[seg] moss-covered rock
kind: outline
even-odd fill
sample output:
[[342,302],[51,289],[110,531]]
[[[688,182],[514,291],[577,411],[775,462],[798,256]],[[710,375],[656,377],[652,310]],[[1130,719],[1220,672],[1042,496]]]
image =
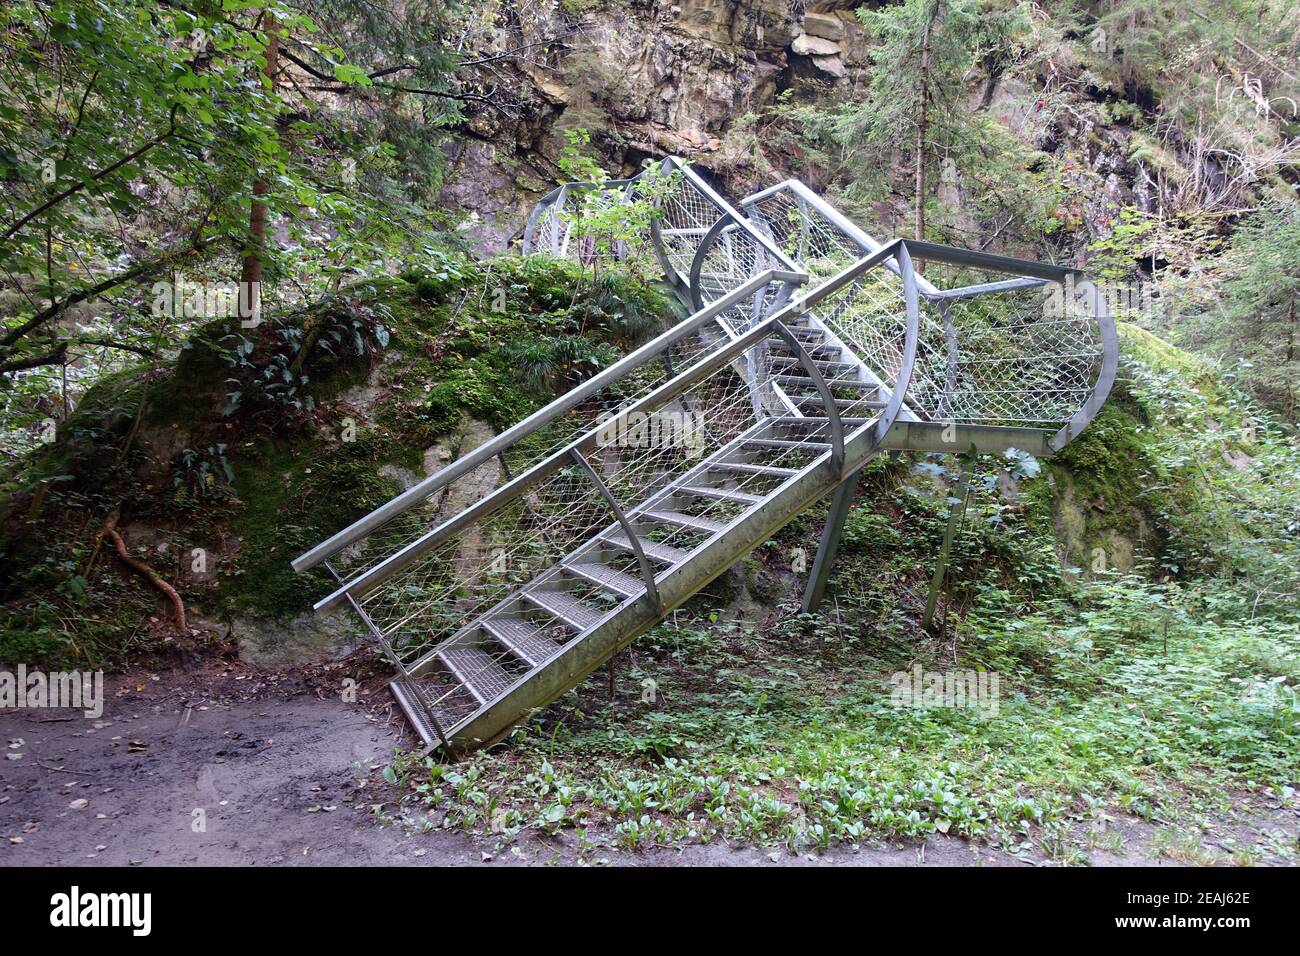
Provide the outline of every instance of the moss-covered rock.
[[[290,560],[387,500],[403,488],[507,427],[671,320],[663,293],[636,278],[610,272],[596,281],[573,263],[536,256],[479,262],[454,254],[433,254],[400,276],[366,281],[305,309],[274,315],[251,331],[224,319],[200,328],[173,361],[142,363],[98,382],[59,430],[55,441],[33,453],[0,483],[0,569],[8,586],[0,606],[0,659],[39,661],[63,658],[83,639],[102,649],[128,648],[144,610],[157,606],[158,596],[99,556],[94,536],[110,513],[147,535],[127,533],[128,544],[144,559],[159,564],[158,543],[172,556],[200,547],[211,556],[211,572],[192,577],[162,564],[197,617],[238,623],[236,638],[253,656],[272,661],[275,629],[255,622],[298,620],[333,583],[323,571],[295,575]],[[302,646],[313,654],[343,639],[338,628],[325,628]],[[540,345],[541,367],[530,377],[520,369],[521,352]],[[31,518],[34,497],[44,481],[40,513]],[[81,622],[68,632],[62,620]]]

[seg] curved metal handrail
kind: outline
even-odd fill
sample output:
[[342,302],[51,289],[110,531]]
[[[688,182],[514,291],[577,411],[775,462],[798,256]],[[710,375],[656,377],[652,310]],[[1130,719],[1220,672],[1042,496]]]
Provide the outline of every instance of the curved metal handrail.
[[624,533],[637,561],[646,591],[645,596],[657,613],[663,613],[664,605],[657,586],[653,569],[633,525],[611,490],[581,451],[572,447],[569,451],[570,457],[583,471],[611,510]]
[[525,255],[535,253],[536,227],[544,212],[562,204],[570,191],[582,190],[623,188],[625,193],[629,192],[640,178],[639,174],[630,178],[608,180],[600,184],[595,184],[576,181],[566,182],[555,187],[538,200],[526,224],[521,241],[521,252]]
[[1102,296],[1094,293],[1092,305],[1102,340],[1102,365],[1091,395],[1083,407],[1079,409],[1063,427],[1048,439],[1048,446],[1054,451],[1059,451],[1083,430],[1100,412],[1114,384],[1118,367],[1118,337],[1116,325]]
[[831,461],[834,471],[841,476],[844,472],[844,460],[845,456],[843,424],[834,397],[821,372],[791,330],[781,320],[773,320],[773,329],[795,354],[798,361],[813,382],[820,397],[827,416],[831,440]]
[[698,310],[705,307],[701,285],[703,265],[709,250],[720,234],[727,229],[736,229],[735,218],[731,213],[719,218],[702,237],[691,264],[689,276],[689,291],[693,308]]
[[904,296],[907,319],[905,339],[901,362],[885,413],[881,415],[877,424],[876,441],[881,443],[901,410],[913,376],[920,333],[920,312],[917,279],[907,241],[898,241],[896,259],[904,288]]

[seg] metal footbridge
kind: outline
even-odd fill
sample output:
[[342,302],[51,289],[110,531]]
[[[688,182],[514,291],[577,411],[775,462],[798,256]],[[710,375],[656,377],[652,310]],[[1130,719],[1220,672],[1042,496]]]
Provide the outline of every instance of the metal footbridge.
[[[663,275],[692,314],[616,363],[297,558],[295,570],[326,566],[337,586],[314,606],[323,615],[348,607],[360,617],[396,673],[391,689],[426,745],[461,753],[493,742],[524,716],[556,699],[807,508],[830,496],[830,512],[803,601],[810,610],[821,600],[859,469],[881,451],[1000,452],[1014,447],[1044,457],[1061,449],[1098,413],[1113,383],[1117,361],[1115,325],[1083,276],[1068,268],[909,240],[878,242],[798,180],[783,182],[731,205],[685,162],[671,157],[632,180],[558,186],[539,203],[525,231],[524,252],[574,258],[613,257]],[[626,206],[646,228],[606,241],[583,228],[592,202]]]

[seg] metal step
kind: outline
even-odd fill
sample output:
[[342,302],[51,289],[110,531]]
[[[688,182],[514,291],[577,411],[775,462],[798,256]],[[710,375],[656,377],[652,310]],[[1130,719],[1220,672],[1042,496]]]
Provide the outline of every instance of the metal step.
[[[836,398],[835,402],[838,409],[855,409],[861,408],[884,409],[888,403],[882,400],[862,398],[858,399]],[[819,395],[797,395],[789,396],[792,402],[799,405],[813,404],[818,407],[822,407],[822,401]]]
[[716,533],[726,527],[722,523],[705,518],[693,516],[669,510],[655,509],[638,513],[635,517],[642,519],[689,529],[709,534]]
[[522,593],[523,598],[568,626],[580,632],[594,626],[604,615],[598,611],[590,607],[566,592],[551,590],[527,590]]
[[614,592],[622,597],[631,597],[641,594],[646,588],[643,580],[596,562],[574,562],[563,564],[564,569],[570,573]]
[[481,623],[484,630],[505,647],[532,667],[538,666],[556,653],[561,645],[547,636],[543,630],[525,621],[508,618],[484,618]]
[[[852,389],[865,392],[878,390],[878,386],[874,383],[857,380],[845,379],[827,379],[827,385],[832,389]],[[799,376],[780,374],[772,375],[772,381],[782,385],[789,384],[815,388],[812,379],[806,376]]]
[[831,443],[816,441],[802,441],[779,439],[749,439],[744,442],[746,447],[751,446],[785,450],[789,449],[800,450],[806,450],[810,453],[819,453],[829,448]]
[[783,478],[788,478],[798,473],[798,469],[763,465],[757,465],[745,463],[720,461],[708,463],[708,470],[713,471],[717,470],[759,475],[766,475]]
[[[820,359],[810,355],[815,366],[829,379],[834,379],[839,373],[850,373],[856,370],[859,366],[833,359]],[[798,357],[791,355],[784,356],[772,356],[771,360],[774,365],[778,365],[784,369],[803,369]]]
[[[773,424],[787,426],[818,427],[827,427],[828,419],[824,416],[811,415],[809,416],[782,416],[769,419]],[[857,427],[875,420],[874,418],[852,417],[840,417],[841,425]],[[875,402],[854,402],[854,406],[881,407]]]
[[[842,361],[842,351],[839,347],[819,345],[815,344],[812,338],[800,342],[806,353],[815,361],[833,363]],[[779,353],[773,355],[772,359],[786,360],[796,358],[791,352],[789,343],[782,338],[778,336],[765,340],[774,350],[779,349]]]
[[683,486],[676,489],[676,493],[698,497],[704,497],[733,502],[749,506],[762,501],[762,497],[735,490],[724,489],[702,486]]
[[[677,565],[690,556],[688,551],[646,539],[639,538],[638,542],[642,550],[649,559],[670,565]],[[626,535],[616,532],[602,536],[600,540],[629,553],[636,553]]]
[[437,651],[436,658],[482,705],[503,693],[515,680],[491,654],[474,645],[462,644]]

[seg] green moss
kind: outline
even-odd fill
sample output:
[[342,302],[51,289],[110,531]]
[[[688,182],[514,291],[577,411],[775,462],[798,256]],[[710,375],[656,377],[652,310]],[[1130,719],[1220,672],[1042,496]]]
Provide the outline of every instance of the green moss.
[[240,544],[239,571],[222,588],[224,609],[280,619],[303,613],[328,588],[331,579],[323,572],[315,572],[307,579],[293,572],[291,560],[400,492],[397,482],[378,474],[382,466],[402,457],[401,449],[384,440],[364,437],[352,443],[288,447],[267,442],[249,451],[236,468],[235,489],[241,506],[230,525]]
[[520,189],[531,192],[542,193],[548,191],[550,185],[542,180],[521,173],[515,176],[514,182]]
[[1130,360],[1139,362],[1156,372],[1175,372],[1188,387],[1196,390],[1209,400],[1216,401],[1222,397],[1223,391],[1222,383],[1211,366],[1190,353],[1178,348],[1139,326],[1121,322],[1116,325],[1120,343],[1121,354]]
[[[121,507],[123,521],[142,520],[161,529],[180,526],[219,538],[228,530],[240,543],[224,564],[212,610],[282,619],[304,612],[332,583],[322,571],[299,577],[289,561],[397,494],[398,482],[379,473],[387,465],[420,474],[425,449],[463,429],[467,416],[504,430],[553,396],[524,388],[514,352],[520,344],[544,338],[583,340],[590,354],[610,354],[669,321],[671,313],[663,294],[630,277],[611,272],[596,283],[574,263],[544,257],[506,258],[480,263],[455,255],[437,255],[399,277],[362,282],[311,308],[270,317],[272,325],[251,333],[220,319],[198,330],[174,361],[144,364],[99,381],[60,430],[57,442],[31,456],[5,488],[6,498],[26,507],[21,491],[47,476],[67,479],[50,492],[45,511],[66,514],[74,527],[101,521],[110,507]],[[345,320],[362,310],[381,318],[389,340],[380,354],[337,356],[326,349],[308,352],[304,393],[315,399],[314,411],[294,413],[264,401],[226,410],[229,377],[258,375],[258,366],[232,364],[234,336],[259,344],[249,360],[255,362],[283,330],[300,328],[304,339],[328,308]],[[147,460],[143,449],[188,447],[202,452],[221,443],[235,478],[225,500],[193,502],[171,493],[171,462]],[[60,631],[60,597],[34,608],[16,602],[0,608],[0,620],[11,625],[7,647],[19,660],[53,655],[70,640]],[[45,521],[34,527],[14,521],[14,533],[0,538],[0,563],[44,566],[54,558],[59,538]],[[347,411],[331,404],[347,388],[368,384],[357,441],[344,443],[329,437]],[[139,437],[124,469],[114,467],[142,401],[146,407]],[[86,619],[74,635],[112,646],[114,632]],[[57,571],[39,586],[54,589],[71,572]],[[150,604],[155,597],[130,580],[126,587]]]
[[1121,508],[1136,501],[1144,489],[1155,466],[1142,433],[1144,427],[1141,410],[1128,394],[1121,392],[1113,395],[1096,419],[1050,463],[1051,470],[1059,477],[1068,477],[1080,498],[1099,507]]

